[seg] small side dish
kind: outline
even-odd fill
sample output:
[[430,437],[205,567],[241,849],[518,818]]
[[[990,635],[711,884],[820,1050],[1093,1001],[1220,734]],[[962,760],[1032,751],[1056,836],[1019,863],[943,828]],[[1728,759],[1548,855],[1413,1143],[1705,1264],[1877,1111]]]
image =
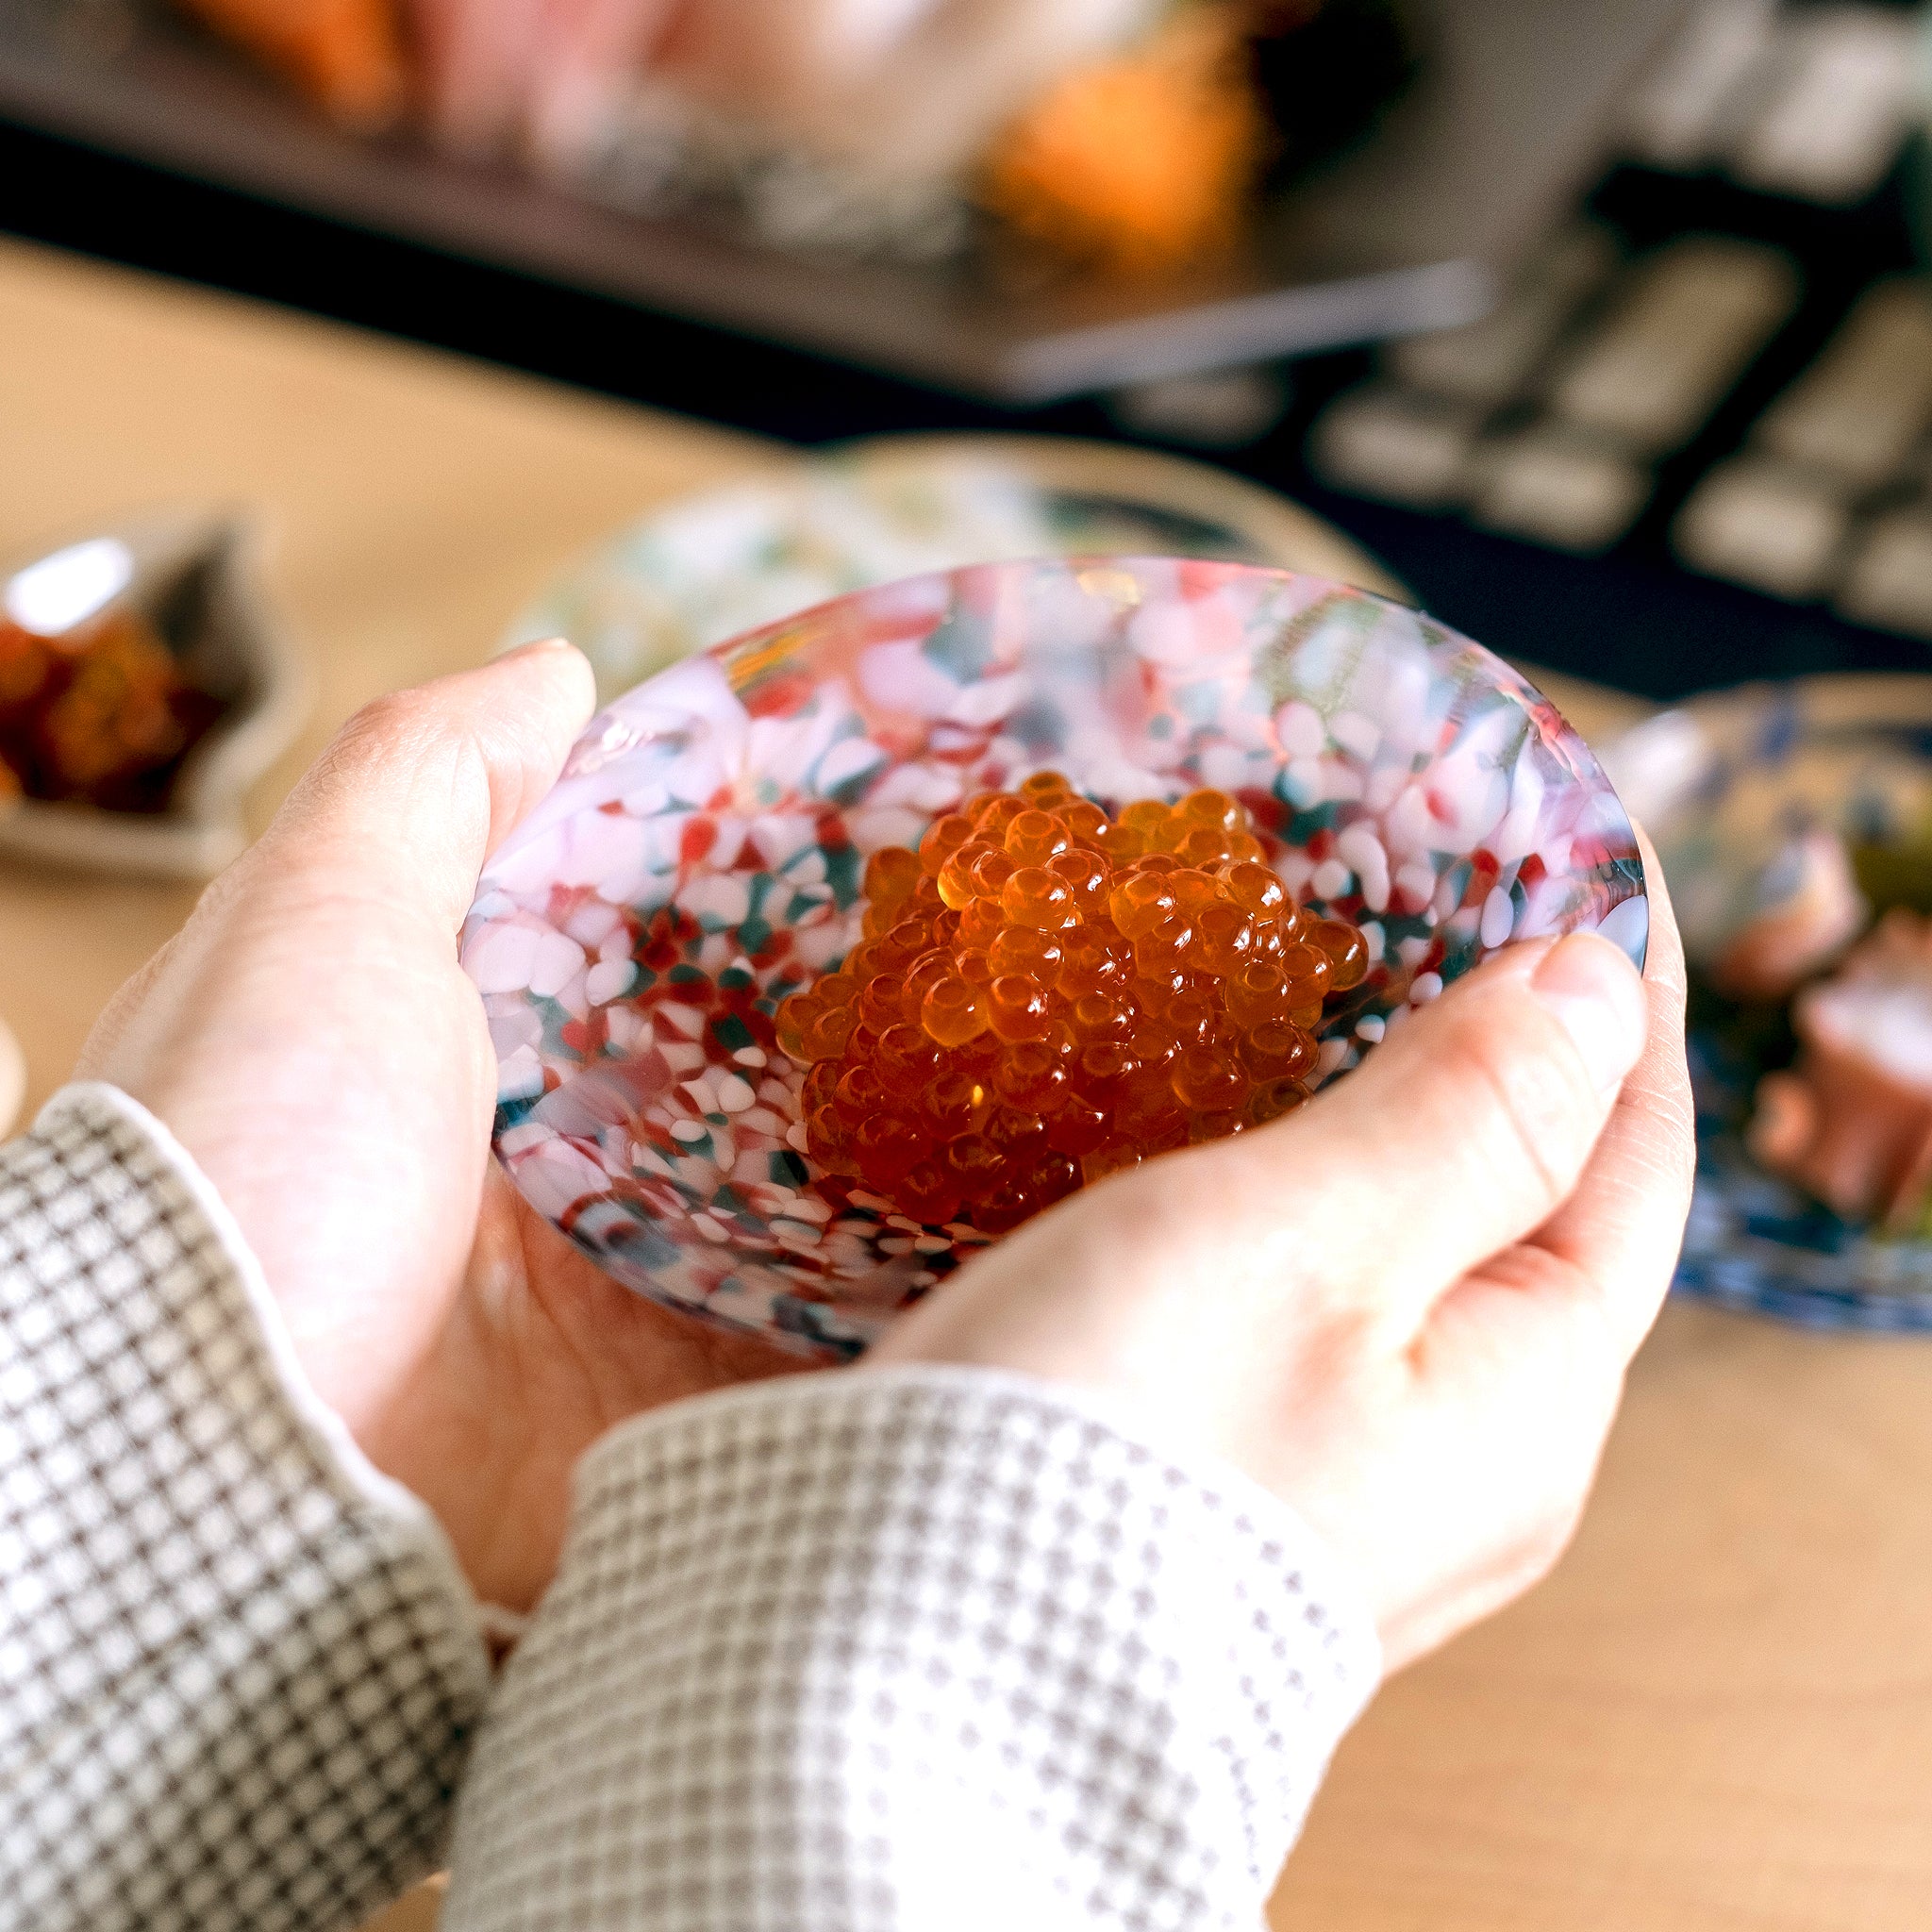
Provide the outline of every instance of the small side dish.
[[1932,677],[1824,677],[1707,693],[1646,721],[1608,747],[1605,758],[1632,810],[1650,826],[1677,907],[1690,970],[1690,1048],[1698,1115],[1698,1186],[1677,1278],[1681,1288],[1721,1302],[1820,1326],[1932,1329]]
[[83,538],[0,573],[0,855],[146,875],[199,878],[220,870],[246,842],[241,807],[247,790],[288,744],[305,710],[305,682],[255,591],[245,529],[232,518],[188,515],[155,516]]

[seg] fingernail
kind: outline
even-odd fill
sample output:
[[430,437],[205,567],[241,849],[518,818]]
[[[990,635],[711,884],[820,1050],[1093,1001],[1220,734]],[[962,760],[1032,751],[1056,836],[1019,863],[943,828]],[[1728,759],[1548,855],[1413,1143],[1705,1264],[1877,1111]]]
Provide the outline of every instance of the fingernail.
[[1529,985],[1572,1038],[1599,1093],[1613,1091],[1634,1066],[1643,1047],[1647,1025],[1647,1006],[1641,980],[1625,956],[1615,945],[1594,934],[1579,933],[1567,936],[1547,953],[1533,973]]
[[561,636],[554,636],[525,642],[502,654],[499,661],[574,648],[569,640]]

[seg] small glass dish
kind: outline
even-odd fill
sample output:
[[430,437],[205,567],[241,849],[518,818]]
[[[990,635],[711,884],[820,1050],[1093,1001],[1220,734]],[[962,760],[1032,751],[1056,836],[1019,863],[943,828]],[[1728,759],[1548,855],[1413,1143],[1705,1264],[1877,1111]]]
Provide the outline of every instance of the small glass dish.
[[1604,760],[1626,804],[1653,836],[1683,931],[1691,973],[1690,1048],[1697,1108],[1698,1162],[1696,1191],[1675,1284],[1680,1291],[1730,1307],[1824,1328],[1932,1332],[1932,1240],[1886,1235],[1870,1224],[1842,1218],[1757,1163],[1744,1134],[1761,1077],[1789,1063],[1794,1045],[1781,1006],[1727,999],[1708,983],[1711,962],[1738,929],[1758,878],[1790,842],[1816,829],[1841,837],[1870,883],[1872,866],[1924,874],[1924,910],[1932,904],[1932,676],[1827,676],[1746,686],[1700,696],[1650,718],[1605,748]]
[[776,1051],[770,1016],[779,998],[833,967],[858,937],[864,856],[916,841],[960,795],[1053,768],[1107,808],[1214,785],[1243,800],[1274,864],[1299,900],[1362,925],[1373,961],[1367,978],[1324,1015],[1319,1075],[1337,1074],[1444,984],[1510,940],[1593,927],[1642,958],[1649,914],[1631,824],[1591,753],[1520,675],[1480,647],[1404,606],[1326,579],[1227,563],[1116,558],[993,564],[915,578],[825,604],[676,665],[607,708],[580,739],[555,791],[491,861],[463,931],[463,962],[482,993],[499,1059],[496,1152],[527,1200],[625,1284],[662,1301],[828,1356],[851,1356],[989,1238],[965,1224],[924,1228],[811,1163],[797,1117],[802,1073]]

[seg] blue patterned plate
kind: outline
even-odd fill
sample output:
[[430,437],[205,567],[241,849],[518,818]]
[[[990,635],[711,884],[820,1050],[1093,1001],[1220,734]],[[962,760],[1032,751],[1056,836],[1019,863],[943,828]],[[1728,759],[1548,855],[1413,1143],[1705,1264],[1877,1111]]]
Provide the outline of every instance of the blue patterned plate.
[[1740,1012],[1699,983],[1699,969],[1737,927],[1756,876],[1791,837],[1812,828],[1833,829],[1857,847],[1903,850],[1923,846],[1932,826],[1932,676],[1825,677],[1752,685],[1698,698],[1645,721],[1605,750],[1604,760],[1629,809],[1653,834],[1683,927],[1694,980],[1690,1041],[1699,1145],[1696,1192],[1676,1287],[1717,1303],[1822,1328],[1932,1331],[1932,1241],[1884,1237],[1866,1224],[1844,1220],[1755,1164],[1742,1138],[1757,1082],[1790,1048],[1782,1035],[1746,1024]]

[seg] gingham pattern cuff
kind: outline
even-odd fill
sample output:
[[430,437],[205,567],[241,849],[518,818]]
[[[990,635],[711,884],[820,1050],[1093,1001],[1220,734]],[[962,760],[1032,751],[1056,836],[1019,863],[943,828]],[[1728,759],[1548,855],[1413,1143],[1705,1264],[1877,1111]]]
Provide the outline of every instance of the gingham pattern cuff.
[[54,1098],[30,1134],[0,1149],[0,1926],[7,1932],[268,1932],[353,1925],[433,1864],[489,1678],[472,1602],[441,1533],[416,1500],[373,1471],[303,1382],[246,1245],[187,1156],[147,1113],[110,1087],[74,1086]]
[[1380,1661],[1374,1633],[1335,1562],[1295,1515],[1228,1467],[1163,1451],[1124,1420],[1065,1391],[1018,1377],[939,1368],[841,1371],[697,1399],[621,1426],[586,1457],[559,1575],[503,1680],[461,1799],[443,1932],[945,1932],[1069,1926],[1253,1930],[1334,1744],[1374,1688]]

